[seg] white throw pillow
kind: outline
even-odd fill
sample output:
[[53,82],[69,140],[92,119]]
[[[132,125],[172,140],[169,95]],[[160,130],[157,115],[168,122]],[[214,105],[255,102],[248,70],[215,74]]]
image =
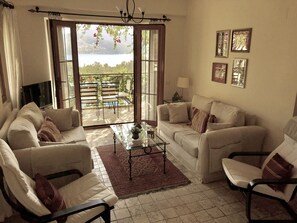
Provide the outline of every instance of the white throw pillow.
[[56,109],[46,109],[45,111],[47,116],[49,116],[53,121],[53,122],[57,127],[60,131],[64,131],[72,129],[72,112],[73,108],[71,107],[72,108]]
[[22,117],[33,123],[34,126],[36,130],[39,130],[40,127],[43,122],[44,118],[42,113],[38,106],[33,102],[32,102],[23,106],[20,110],[17,115],[17,117]]
[[168,109],[169,113],[169,122],[172,123],[184,123],[189,122],[188,111],[186,103],[170,103],[172,104],[167,104]]

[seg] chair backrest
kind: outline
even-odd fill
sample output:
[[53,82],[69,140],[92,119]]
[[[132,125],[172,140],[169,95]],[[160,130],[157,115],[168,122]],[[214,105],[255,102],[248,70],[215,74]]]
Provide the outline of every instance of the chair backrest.
[[[10,148],[4,140],[0,139],[0,166],[3,172],[4,178],[5,176],[5,181],[8,187],[11,192],[20,203],[28,210],[34,214],[39,216],[43,215],[50,214],[50,212],[42,203],[38,198],[35,191],[35,182],[28,176],[20,170],[19,164],[14,154]],[[1,179],[1,183],[4,183],[3,179]]]
[[[272,157],[277,153],[288,162],[294,165],[293,171],[292,174],[292,178],[297,178],[297,116],[292,118],[291,118],[286,125],[284,129],[284,140],[275,150],[271,152],[267,158],[265,160],[262,166],[262,170]],[[287,185],[284,192],[286,199],[288,202],[290,200],[297,185],[297,184],[290,184],[292,185]]]
[[114,97],[118,96],[119,92],[119,83],[114,81],[110,81],[106,82],[102,82],[101,85],[101,95],[102,97],[109,96],[116,96]]

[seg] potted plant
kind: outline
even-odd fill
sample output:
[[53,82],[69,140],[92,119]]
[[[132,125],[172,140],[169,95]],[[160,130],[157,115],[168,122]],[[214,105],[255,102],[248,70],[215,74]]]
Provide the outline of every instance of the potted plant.
[[133,140],[134,139],[138,139],[139,137],[139,133],[141,132],[141,128],[140,128],[136,126],[135,126],[133,127],[132,127],[131,131]]

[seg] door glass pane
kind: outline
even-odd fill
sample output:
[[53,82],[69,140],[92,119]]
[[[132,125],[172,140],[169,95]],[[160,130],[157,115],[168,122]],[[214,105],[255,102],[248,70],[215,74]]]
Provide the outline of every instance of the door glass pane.
[[156,121],[157,94],[158,86],[157,87],[158,73],[158,30],[142,30],[142,41],[141,46],[142,48],[141,52],[142,52],[141,58],[142,62],[141,73],[141,114],[141,120]]
[[61,99],[65,108],[73,106],[74,108],[76,107],[76,103],[74,103],[75,99],[75,92],[74,75],[72,55],[71,32],[71,28],[69,27],[57,26],[58,40],[59,61],[60,67],[60,74],[61,94],[62,98]]
[[72,60],[72,56],[71,39],[71,31],[70,27],[60,27],[62,26],[58,27],[58,41],[59,53],[60,59],[61,61]]

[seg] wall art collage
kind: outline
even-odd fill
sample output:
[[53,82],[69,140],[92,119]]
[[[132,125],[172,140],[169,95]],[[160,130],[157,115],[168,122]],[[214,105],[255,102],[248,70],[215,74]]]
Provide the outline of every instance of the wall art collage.
[[[246,28],[244,29],[236,29],[232,30],[232,34],[230,38],[231,30],[222,30],[216,32],[216,48],[215,57],[225,58],[229,58],[229,48],[230,40],[231,38],[231,52],[245,53],[249,53],[250,51],[251,42],[252,28]],[[232,74],[231,85],[236,87],[245,88],[247,71],[248,59],[238,58],[234,58],[232,66]],[[228,63],[214,62],[212,65],[212,81],[226,84],[227,80]]]

